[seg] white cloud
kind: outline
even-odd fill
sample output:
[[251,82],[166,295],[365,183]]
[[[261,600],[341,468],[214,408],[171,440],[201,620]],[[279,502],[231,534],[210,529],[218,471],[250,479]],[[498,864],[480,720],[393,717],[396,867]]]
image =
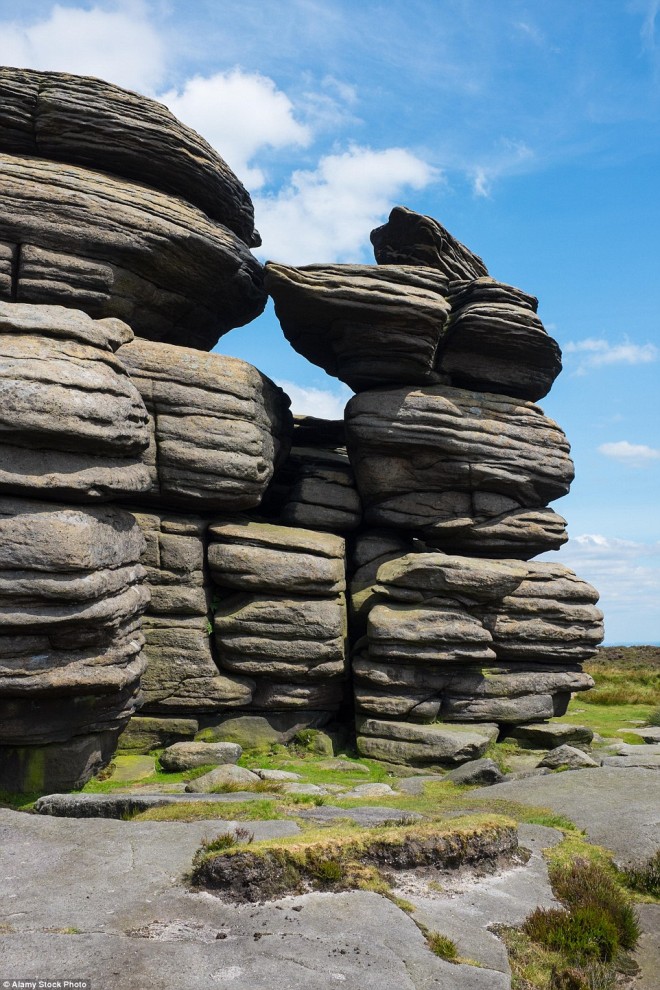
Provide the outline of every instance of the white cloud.
[[596,587],[600,594],[599,606],[605,614],[606,643],[660,642],[660,542],[639,542],[597,534],[583,534],[570,540],[560,551],[543,555],[540,559],[564,564]]
[[310,143],[312,136],[310,128],[295,119],[293,105],[287,95],[278,88],[272,79],[257,73],[249,73],[236,68],[208,77],[197,76],[186,81],[182,91],[171,90],[159,97],[182,121],[195,129],[211,143],[250,190],[261,188],[266,180],[264,170],[250,163],[257,153],[267,148],[278,149],[289,146],[305,147]]
[[574,374],[582,375],[586,373],[587,369],[619,364],[633,365],[651,363],[657,360],[659,352],[657,347],[653,343],[636,344],[625,338],[623,342],[613,344],[603,338],[588,338],[580,341],[570,341],[562,347],[563,353],[567,355],[579,355],[579,364]]
[[524,142],[502,138],[495,149],[486,160],[482,159],[481,163],[464,167],[471,179],[475,195],[485,198],[490,197],[493,184],[498,179],[504,176],[516,174],[526,169],[535,157],[534,151]]
[[0,64],[43,70],[50,70],[95,76],[131,89],[150,92],[162,81],[165,69],[165,46],[156,28],[149,22],[142,4],[138,2],[124,2],[112,11],[94,5],[88,9],[57,4],[53,6],[48,17],[28,24],[20,24],[16,19],[0,22]]
[[633,467],[640,467],[660,458],[660,451],[643,444],[632,444],[627,441],[623,441],[603,443],[598,448],[599,452],[618,461],[619,463]]
[[319,262],[363,260],[368,249],[368,236],[372,227],[381,222],[405,189],[421,189],[440,177],[435,169],[406,149],[394,147],[379,151],[353,145],[346,152],[322,157],[316,169],[293,172],[289,185],[273,196],[255,197],[255,215],[264,245],[260,252],[263,257],[295,264]]
[[286,381],[278,381],[277,384],[290,396],[292,410],[294,414],[313,416],[326,419],[343,419],[344,409],[346,404],[353,394],[347,386],[341,384],[334,390],[300,386],[294,383]]

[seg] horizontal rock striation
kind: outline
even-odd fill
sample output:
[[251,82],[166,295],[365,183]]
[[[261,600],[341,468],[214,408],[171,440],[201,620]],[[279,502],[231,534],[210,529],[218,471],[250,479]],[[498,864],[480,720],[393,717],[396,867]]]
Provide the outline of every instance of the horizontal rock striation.
[[145,666],[140,618],[150,599],[139,558],[144,542],[131,515],[115,507],[75,507],[2,496],[0,500],[0,767],[0,786],[10,790],[37,790],[46,786],[74,787],[82,782],[110,756],[118,735],[139,704],[139,682]]
[[356,707],[365,717],[417,723],[486,722],[504,725],[538,721],[564,713],[572,692],[589,689],[594,681],[580,669],[579,662],[593,656],[602,637],[602,614],[595,606],[598,596],[592,587],[559,564],[485,560],[434,553],[415,553],[389,559],[380,565],[369,601],[366,634],[357,643],[353,655]]
[[6,301],[62,305],[83,310],[96,318],[117,317],[129,323],[137,336],[209,350],[221,335],[258,317],[265,305],[262,268],[240,237],[184,200],[133,182],[103,173],[34,157],[0,154],[0,249],[11,254],[9,291],[3,296]]
[[141,458],[149,443],[148,416],[141,396],[114,352],[134,337],[129,327],[116,319],[94,321],[85,314],[57,306],[38,306],[0,302],[0,492],[78,500],[105,499],[144,492],[149,484],[149,473]]
[[215,660],[211,638],[211,590],[205,563],[205,538],[207,523],[202,517],[161,512],[134,512],[134,516],[144,535],[146,544],[142,559],[152,599],[143,620],[145,671],[142,681],[144,699],[142,711],[145,715],[171,717],[210,714],[250,703],[255,685],[250,679],[233,677],[219,670]]
[[361,502],[355,486],[354,474],[346,451],[344,421],[323,420],[308,416],[295,416],[291,452],[277,471],[261,505],[260,513],[275,522],[290,526],[322,530],[343,534],[358,530],[362,520]]
[[561,353],[557,343],[546,331],[536,313],[537,299],[485,276],[468,282],[451,283],[448,297],[452,308],[448,329],[437,360],[438,370],[448,375],[453,385],[536,401],[547,395],[561,369]]
[[18,155],[26,155],[111,173],[185,199],[231,230],[250,247],[260,243],[254,228],[253,207],[248,193],[224,161],[200,135],[184,125],[163,105],[153,100],[94,78],[0,66],[0,152]]
[[447,281],[435,269],[389,265],[313,265],[298,269],[270,263],[266,267],[266,288],[275,301],[275,309],[285,335],[294,348],[309,360],[357,390],[381,384],[407,382],[422,383],[439,380],[435,370],[436,353],[448,320]]
[[302,708],[318,711],[336,711],[343,702],[346,671],[346,624],[344,542],[339,536],[245,520],[228,519],[214,522],[209,529],[209,565],[217,596],[214,624],[219,666],[227,672],[255,679],[256,687],[251,709],[273,712]]
[[150,488],[142,498],[167,505],[181,505],[198,511],[247,509],[258,505],[272,477],[276,464],[288,451],[292,426],[288,397],[256,368],[238,359],[155,342],[136,340],[121,348],[118,356],[143,397],[150,418],[151,442],[145,458],[150,474]]
[[347,444],[367,524],[404,529],[420,534],[429,545],[460,551],[512,557],[530,557],[545,550],[558,548],[565,540],[563,520],[547,507],[547,502],[567,493],[573,474],[568,442],[559,427],[531,403],[500,396],[437,385],[425,388],[374,389],[355,396],[346,408]]

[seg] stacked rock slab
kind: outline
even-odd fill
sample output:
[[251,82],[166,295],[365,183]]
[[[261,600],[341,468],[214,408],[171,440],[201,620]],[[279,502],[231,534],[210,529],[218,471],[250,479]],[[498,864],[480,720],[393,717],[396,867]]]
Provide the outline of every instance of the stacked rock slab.
[[2,463],[0,470],[0,788],[25,791],[80,785],[111,756],[121,729],[139,704],[139,685],[144,666],[140,617],[149,599],[140,558],[144,542],[132,515],[115,506],[92,506],[103,499],[136,494],[148,487],[149,476],[140,456],[149,443],[147,414],[139,392],[113,353],[133,336],[129,328],[115,319],[94,321],[89,316],[56,306],[29,306],[0,303],[0,386],[4,399],[0,416]]
[[259,511],[271,521],[287,525],[345,534],[354,532],[359,528],[362,520],[361,501],[356,489],[354,473],[346,449],[344,420],[325,420],[310,416],[295,416],[293,438],[289,455],[277,470]]
[[17,302],[60,304],[80,309],[95,317],[116,316],[128,322],[138,336],[210,350],[222,334],[257,317],[266,303],[261,267],[248,248],[257,242],[249,196],[221,158],[199,137],[156,102],[94,79],[5,68],[0,76],[0,298]]
[[249,712],[292,714],[298,720],[300,712],[313,713],[316,725],[324,723],[344,706],[346,681],[346,591],[344,539],[336,535],[233,518],[216,521],[210,526],[208,560],[215,591],[214,632],[219,666],[230,675],[252,679],[255,686],[251,704],[245,707]]
[[265,302],[262,267],[248,250],[259,243],[248,193],[214,150],[157,103],[96,80],[2,68],[0,75],[0,384],[4,401],[0,418],[0,496],[7,504],[3,535],[0,702],[5,722],[0,739],[4,772],[0,785],[12,790],[79,785],[110,756],[129,717],[142,703],[144,740],[191,736],[200,716],[251,704],[255,682],[218,669],[211,631],[212,606],[206,552],[208,522],[216,513],[255,509],[289,448],[292,425],[287,396],[246,362],[206,353],[223,333],[258,316]]
[[560,428],[534,404],[548,392],[561,367],[560,349],[540,324],[535,297],[491,278],[483,262],[434,220],[398,206],[385,226],[372,232],[378,266],[310,266],[299,270],[269,263],[265,278],[286,336],[301,353],[357,390],[345,412],[346,444],[363,510],[363,527],[353,542],[350,605],[354,691],[360,753],[392,762],[440,767],[480,755],[502,729],[564,713],[572,692],[588,689],[592,683],[579,664],[594,654],[602,637],[602,615],[596,607],[597,592],[560,564],[528,562],[539,553],[558,548],[566,541],[565,522],[548,504],[568,492],[574,474],[567,440]]

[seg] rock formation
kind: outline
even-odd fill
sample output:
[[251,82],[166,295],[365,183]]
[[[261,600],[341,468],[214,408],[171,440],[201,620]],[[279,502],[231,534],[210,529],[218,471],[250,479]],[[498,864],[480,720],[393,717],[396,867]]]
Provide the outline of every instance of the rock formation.
[[[530,560],[566,541],[565,522],[548,504],[567,492],[574,473],[566,437],[537,405],[561,369],[560,350],[539,321],[535,297],[491,278],[483,262],[434,220],[398,206],[372,237],[378,265],[261,266],[248,250],[258,242],[249,195],[214,150],[155,102],[93,79],[9,69],[0,71],[0,559],[0,788],[23,791],[77,787],[110,758],[120,735],[134,752],[184,739],[259,745],[287,741],[301,728],[356,721],[358,750],[386,762],[440,768],[480,757],[498,734],[563,713],[571,694],[592,684],[579,665],[595,653],[602,631],[596,591],[561,565]],[[300,353],[356,390],[342,421],[290,416],[288,396],[255,367],[208,351],[221,334],[258,316],[265,302],[264,278],[287,338]]]
[[254,367],[238,359],[165,344],[135,340],[122,348],[118,356],[140,391],[149,415],[150,429],[150,446],[145,458],[149,468],[150,487],[144,498],[158,503],[185,506],[198,511],[223,510],[235,511],[258,506],[278,464],[288,453],[292,428],[288,397]]
[[248,249],[258,242],[250,197],[226,164],[200,136],[177,121],[167,109],[151,100],[95,79],[4,68],[0,72],[0,299],[30,303],[57,303],[82,310],[95,317],[115,316],[127,321],[138,336],[210,350],[222,334],[257,317],[266,301],[261,267]]

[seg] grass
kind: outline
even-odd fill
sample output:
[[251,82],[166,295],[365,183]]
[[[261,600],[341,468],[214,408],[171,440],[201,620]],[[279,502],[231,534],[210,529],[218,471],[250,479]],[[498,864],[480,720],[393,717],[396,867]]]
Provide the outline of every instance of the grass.
[[660,666],[650,666],[644,663],[629,662],[618,664],[597,659],[584,665],[585,670],[595,679],[595,687],[581,697],[587,704],[608,705],[634,705],[639,704],[657,706],[660,702]]
[[552,721],[561,723],[565,722],[587,726],[604,737],[617,737],[629,742],[640,743],[640,738],[631,734],[627,735],[627,731],[646,723],[653,709],[652,704],[601,704],[588,699],[593,692],[585,692],[570,701],[566,715]]
[[646,860],[638,861],[619,870],[620,879],[629,889],[639,894],[645,895],[649,898],[660,900],[660,848],[654,854]]
[[453,867],[503,854],[512,850],[515,839],[515,822],[501,816],[479,815],[452,819],[445,823],[428,822],[405,825],[362,828],[338,825],[331,829],[317,827],[306,834],[256,842],[248,847],[236,845],[224,837],[219,838],[220,848],[211,848],[207,842],[197,852],[193,861],[193,883],[226,894],[234,900],[265,900],[311,889],[324,890],[368,890],[387,895],[391,893],[388,883],[379,868],[408,869],[418,866]]
[[497,932],[507,947],[512,970],[512,987],[516,990],[611,990],[617,985],[617,973],[627,968],[627,953],[634,949],[640,934],[637,916],[623,877],[614,865],[610,853],[604,848],[590,845],[580,832],[566,832],[563,841],[545,852],[553,892],[562,905],[560,909],[536,909],[518,930],[503,928]]
[[451,938],[435,931],[429,931],[426,935],[427,942],[432,952],[437,956],[449,962],[458,962],[459,957],[457,945]]

